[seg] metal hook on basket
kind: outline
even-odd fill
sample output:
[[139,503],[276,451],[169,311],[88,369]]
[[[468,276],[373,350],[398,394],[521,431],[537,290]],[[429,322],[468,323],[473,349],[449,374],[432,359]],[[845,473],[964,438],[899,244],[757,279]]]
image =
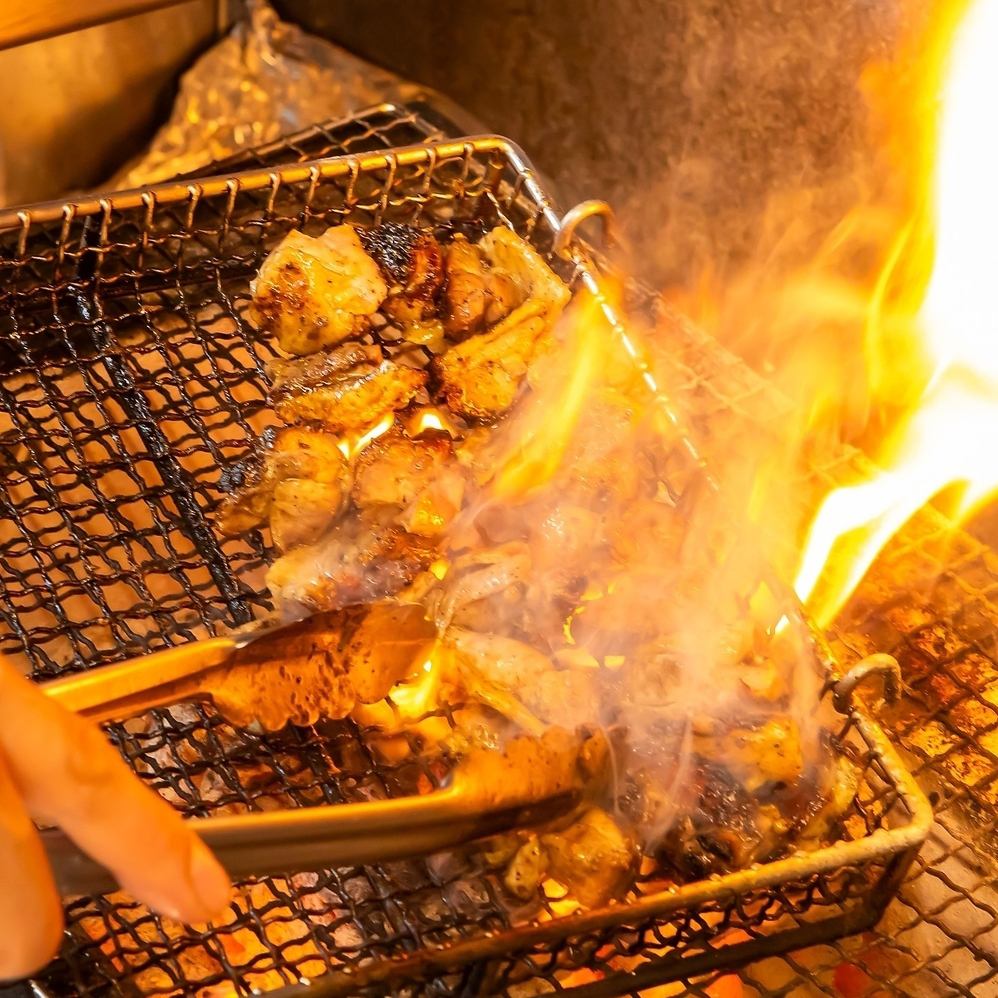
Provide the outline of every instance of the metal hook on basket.
[[901,696],[901,671],[897,660],[891,655],[884,653],[875,653],[864,658],[849,670],[833,687],[833,704],[840,713],[847,714],[855,706],[853,699],[856,689],[872,678],[880,680],[882,699],[888,703],[895,703]]
[[580,202],[564,214],[554,238],[553,250],[556,255],[571,260],[572,256],[569,248],[579,225],[593,217],[598,217],[602,219],[604,241],[605,245],[620,245],[621,241],[613,209],[606,201],[593,199]]

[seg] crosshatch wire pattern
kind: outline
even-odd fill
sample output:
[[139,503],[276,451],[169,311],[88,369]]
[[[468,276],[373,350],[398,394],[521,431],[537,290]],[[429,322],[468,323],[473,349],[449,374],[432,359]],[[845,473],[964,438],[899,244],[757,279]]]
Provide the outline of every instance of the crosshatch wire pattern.
[[[758,962],[739,974],[746,997],[807,998],[814,995],[870,996],[878,994],[981,998],[998,996],[998,875],[994,863],[998,799],[998,618],[998,557],[990,548],[959,531],[931,510],[916,517],[876,563],[851,606],[829,635],[837,660],[845,666],[878,649],[898,656],[906,680],[904,698],[897,710],[881,719],[935,805],[935,825],[900,894],[877,931],[844,941]],[[336,154],[336,140],[377,143],[377,130],[386,122],[409,122],[414,111],[407,107],[359,115],[356,124],[326,123],[285,143],[275,143],[262,159],[234,159],[230,169]],[[759,390],[759,381],[731,357],[723,362],[724,380],[710,370],[718,353],[713,343],[693,341],[688,364],[703,373],[704,384],[732,383],[720,395],[745,396]],[[815,470],[814,485],[823,491],[855,476],[856,456],[844,455],[839,465]],[[416,127],[441,128],[449,136],[457,132],[446,124],[433,126],[424,123]],[[703,995],[702,987],[690,988],[688,994]]]
[[[109,661],[243,623],[267,607],[258,585],[267,554],[259,537],[220,539],[210,523],[219,466],[244,452],[267,418],[264,366],[273,350],[244,323],[249,280],[265,254],[292,226],[316,232],[343,219],[370,224],[386,216],[425,223],[464,215],[503,218],[549,253],[552,217],[524,167],[503,143],[483,141],[383,157],[343,169],[311,168],[20,216],[0,246],[2,310],[3,510],[0,649],[29,663],[37,677]],[[345,993],[403,993],[383,980],[388,958],[400,961],[407,994],[619,994],[636,982],[675,979],[682,965],[701,973],[747,955],[865,925],[884,902],[907,857],[880,851],[824,872],[799,864],[773,884],[749,879],[735,897],[712,885],[671,912],[642,882],[626,906],[581,918],[568,938],[547,908],[513,910],[475,858],[464,854],[246,883],[226,925],[198,931],[170,924],[120,896],[71,903],[66,947],[41,984],[54,994],[233,994],[321,977]],[[111,732],[136,771],[188,815],[363,799],[424,789],[438,778],[410,737],[389,738],[353,721],[261,737],[231,728],[205,708],[179,707]],[[844,721],[844,738],[864,767],[865,781],[846,838],[908,823],[907,805],[860,723]],[[707,416],[744,418],[763,389],[725,381],[742,370],[700,346],[699,366],[686,367],[689,392],[708,400]],[[465,947],[452,958],[432,955],[453,944]]]

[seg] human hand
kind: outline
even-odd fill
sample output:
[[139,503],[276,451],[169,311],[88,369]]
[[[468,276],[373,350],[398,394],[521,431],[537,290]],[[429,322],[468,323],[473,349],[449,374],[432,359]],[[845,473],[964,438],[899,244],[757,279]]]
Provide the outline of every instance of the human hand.
[[40,839],[30,819],[59,826],[78,846],[109,869],[127,892],[163,915],[185,922],[204,922],[220,914],[232,895],[228,877],[213,855],[168,804],[139,781],[97,727],[51,701],[0,656],[0,980],[23,977],[43,966],[58,951],[63,927],[62,907]]

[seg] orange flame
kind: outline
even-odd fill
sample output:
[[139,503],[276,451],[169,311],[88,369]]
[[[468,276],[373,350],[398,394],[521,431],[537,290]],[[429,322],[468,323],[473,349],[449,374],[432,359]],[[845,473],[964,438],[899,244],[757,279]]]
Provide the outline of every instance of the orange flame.
[[430,431],[444,432],[455,438],[461,435],[456,428],[454,422],[446,411],[434,406],[427,406],[416,409],[406,421],[405,426],[410,436],[416,437],[423,433]]
[[388,431],[394,424],[395,419],[394,414],[390,412],[385,415],[373,425],[359,435],[343,438],[338,442],[337,447],[346,458],[350,459],[357,455],[373,441]]
[[436,708],[441,678],[439,665],[434,650],[416,671],[415,677],[406,682],[398,685],[391,691],[391,698],[403,720],[418,720]]
[[532,408],[524,420],[524,432],[496,477],[493,490],[499,499],[520,498],[548,484],[557,472],[593,386],[604,373],[608,357],[608,331],[599,311],[599,300],[582,292],[573,304],[564,326],[569,332],[568,340],[559,354],[559,361],[565,372],[563,379],[541,399],[534,399]]
[[[796,583],[797,591],[820,626],[831,622],[861,580],[881,549],[915,512],[942,493],[954,500],[953,516],[967,517],[998,489],[998,316],[994,288],[998,273],[998,148],[990,123],[990,103],[998,88],[998,0],[977,0],[958,28],[948,56],[938,133],[927,123],[924,132],[937,143],[933,168],[924,172],[924,206],[903,233],[877,287],[867,331],[867,372],[879,399],[909,399],[914,385],[918,397],[873,454],[882,471],[868,481],[834,490],[823,502],[810,526]],[[887,322],[881,312],[885,291],[903,273],[906,284],[897,297],[920,296],[917,313],[900,335],[886,335]],[[939,89],[939,77],[928,73],[932,97]],[[949,20],[966,5],[957,3],[948,8]],[[949,41],[947,30],[936,35]]]

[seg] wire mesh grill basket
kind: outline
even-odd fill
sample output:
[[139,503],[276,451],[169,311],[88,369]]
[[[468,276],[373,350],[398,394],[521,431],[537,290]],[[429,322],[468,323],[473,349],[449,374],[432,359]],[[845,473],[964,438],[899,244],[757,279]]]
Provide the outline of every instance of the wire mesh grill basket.
[[[0,648],[42,677],[116,660],[246,623],[269,606],[261,579],[269,554],[259,535],[223,539],[211,525],[220,467],[243,454],[268,420],[265,366],[275,348],[246,323],[250,279],[269,250],[293,227],[316,233],[343,220],[367,225],[387,218],[426,225],[470,217],[510,224],[550,258],[560,220],[519,150],[499,137],[450,141],[152,188],[69,205],[50,204],[0,215],[0,504]],[[686,978],[869,926],[878,918],[927,831],[929,819],[924,799],[875,725],[850,708],[841,720],[840,747],[860,765],[862,782],[840,843],[685,888],[667,887],[649,874],[619,905],[564,917],[547,903],[515,908],[473,852],[246,882],[226,924],[199,929],[170,924],[121,895],[72,901],[63,955],[37,983],[43,993],[83,995],[246,994],[312,980],[326,994],[525,995],[563,989],[577,995],[617,994],[644,984]],[[110,729],[122,753],[149,783],[187,815],[353,801],[410,793],[436,780],[411,737],[386,736],[377,725],[350,720],[262,735],[234,729],[204,706],[156,711],[144,724]],[[752,387],[705,395],[692,332],[676,325],[676,357],[692,398],[705,398],[704,419],[742,418],[753,409]],[[719,351],[711,357],[710,384],[722,385],[731,365]]]

